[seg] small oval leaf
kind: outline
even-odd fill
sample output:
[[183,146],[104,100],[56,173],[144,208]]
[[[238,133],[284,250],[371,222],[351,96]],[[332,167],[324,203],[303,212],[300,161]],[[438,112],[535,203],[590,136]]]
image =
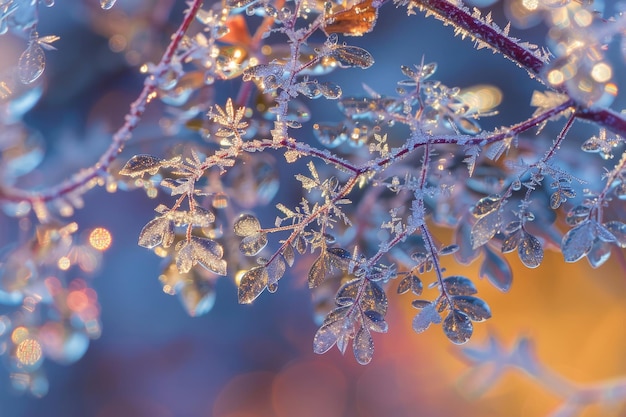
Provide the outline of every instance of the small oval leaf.
[[238,290],[238,299],[240,304],[248,304],[255,300],[262,292],[266,288],[268,281],[268,273],[266,267],[258,266],[247,271],[242,277]]
[[464,344],[471,338],[473,331],[473,326],[469,317],[461,311],[456,310],[452,310],[445,318],[442,326],[445,334],[452,343],[459,344]]

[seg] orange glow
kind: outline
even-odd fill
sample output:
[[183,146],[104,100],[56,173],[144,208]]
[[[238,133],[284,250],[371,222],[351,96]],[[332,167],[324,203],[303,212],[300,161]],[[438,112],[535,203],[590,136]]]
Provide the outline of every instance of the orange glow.
[[42,355],[42,351],[41,346],[37,340],[31,338],[27,338],[22,341],[17,345],[16,352],[16,357],[21,364],[28,365],[34,365],[41,359]]
[[108,249],[112,242],[112,238],[111,233],[106,229],[101,227],[97,227],[91,232],[89,236],[89,244],[95,249],[100,251],[104,251]]
[[69,309],[75,312],[80,312],[85,309],[89,305],[89,301],[87,295],[83,291],[77,290],[71,292],[68,294],[66,302]]

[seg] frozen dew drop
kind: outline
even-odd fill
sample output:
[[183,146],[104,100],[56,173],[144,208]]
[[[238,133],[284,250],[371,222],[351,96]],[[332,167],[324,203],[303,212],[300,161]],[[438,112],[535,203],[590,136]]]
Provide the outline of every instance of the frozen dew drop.
[[36,41],[31,41],[28,47],[20,56],[18,64],[20,81],[24,84],[31,84],[39,78],[45,69],[45,55],[43,50]]
[[347,130],[346,126],[342,124],[316,123],[313,127],[314,131],[313,132],[318,141],[322,144],[329,148],[334,148],[338,146],[342,143],[346,141],[348,137]]
[[107,10],[111,9],[114,6],[116,2],[116,0],[100,0],[100,5],[102,9]]
[[260,223],[256,217],[250,214],[242,214],[236,221],[234,225],[234,231],[236,235],[244,237],[253,235],[258,234],[261,228]]

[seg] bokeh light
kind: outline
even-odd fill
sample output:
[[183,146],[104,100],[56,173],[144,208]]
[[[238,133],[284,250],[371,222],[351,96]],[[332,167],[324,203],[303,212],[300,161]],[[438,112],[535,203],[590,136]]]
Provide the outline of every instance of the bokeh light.
[[108,249],[112,242],[112,237],[110,231],[102,227],[97,227],[91,231],[88,239],[91,246],[95,249],[100,251],[104,251]]

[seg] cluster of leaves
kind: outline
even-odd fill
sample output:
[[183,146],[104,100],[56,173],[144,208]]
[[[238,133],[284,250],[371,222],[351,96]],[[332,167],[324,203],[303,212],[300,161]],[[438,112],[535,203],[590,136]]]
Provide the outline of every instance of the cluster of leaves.
[[[309,288],[334,294],[319,301],[320,326],[313,340],[314,351],[321,354],[336,346],[343,354],[351,342],[355,360],[364,365],[372,360],[374,349],[373,333],[386,333],[389,283],[399,280],[396,291],[422,297],[424,277],[433,277],[428,287],[438,293],[431,299],[416,299],[413,328],[418,334],[437,323],[452,342],[460,345],[471,338],[475,324],[491,318],[491,308],[479,297],[471,277],[447,274],[441,258],[450,254],[462,265],[481,259],[480,275],[504,292],[513,284],[506,254],[513,251],[528,268],[540,267],[546,247],[560,248],[567,263],[586,257],[595,268],[626,246],[626,224],[623,216],[626,197],[626,153],[601,177],[596,173],[576,178],[577,162],[559,154],[573,141],[568,133],[578,119],[598,122],[599,133],[572,148],[600,155],[600,162],[611,160],[623,145],[626,126],[624,116],[607,108],[615,94],[603,53],[605,40],[620,32],[621,23],[609,24],[578,3],[545,6],[547,15],[562,14],[552,63],[550,51],[509,36],[510,25],[502,29],[490,17],[457,1],[437,0],[395,1],[411,15],[418,8],[454,26],[456,34],[472,37],[479,49],[486,46],[516,62],[548,89],[533,96],[534,113],[514,124],[486,131],[479,125],[480,118],[494,114],[494,105],[473,102],[471,91],[447,86],[434,78],[438,64],[423,62],[400,66],[398,87],[394,96],[384,96],[365,85],[365,96],[345,96],[340,85],[319,77],[340,69],[368,70],[376,60],[368,50],[343,41],[373,31],[382,2],[369,0],[344,4],[273,0],[227,0],[202,10],[200,0],[189,1],[184,20],[160,62],[143,64],[145,87],[109,148],[92,169],[45,193],[25,193],[10,186],[0,189],[1,197],[17,207],[16,215],[27,216],[33,206],[41,223],[49,223],[47,212],[59,200],[80,207],[79,195],[97,184],[112,189],[142,187],[153,197],[164,189],[174,200],[171,205],[158,204],[155,216],[140,231],[138,243],[166,260],[161,279],[165,293],[179,294],[187,311],[194,316],[211,310],[216,277],[229,275],[237,282],[239,302],[248,304],[265,292],[276,292],[279,282],[296,263],[306,264]],[[120,169],[112,165],[151,100],[165,104],[168,115],[161,122],[166,137],[176,136],[182,131],[198,132],[193,148],[173,147],[171,156],[135,155]],[[22,84],[32,84],[42,75],[45,61],[42,49],[57,38],[38,36],[33,28],[26,52],[18,64]],[[311,100],[334,100],[344,118],[337,123],[313,119]],[[539,138],[528,139],[527,134],[566,117],[559,135],[540,152]],[[294,193],[277,203],[274,225],[267,227],[263,207],[277,194],[279,170],[283,172],[281,187]],[[38,2],[4,2],[0,23],[14,22],[15,11],[37,7]],[[228,79],[239,91],[221,106],[212,100],[214,89]],[[430,229],[433,223],[454,228],[454,243],[438,245]],[[581,54],[582,45],[597,48],[597,55]],[[188,29],[193,20],[201,26],[195,33]],[[576,49],[563,47],[574,36]],[[107,10],[116,2],[109,0],[100,5]]]

